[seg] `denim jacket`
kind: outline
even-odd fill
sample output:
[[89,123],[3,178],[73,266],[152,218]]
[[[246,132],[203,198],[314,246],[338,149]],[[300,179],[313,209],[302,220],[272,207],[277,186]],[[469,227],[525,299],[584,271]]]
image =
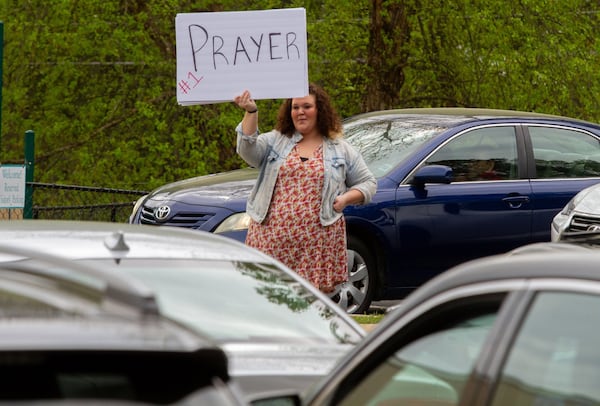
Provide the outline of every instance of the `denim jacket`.
[[[236,129],[237,135],[237,152],[250,166],[259,168],[259,176],[247,202],[247,213],[255,221],[261,223],[266,217],[272,197],[279,170],[296,144],[302,139],[302,135],[297,132],[290,137],[286,136],[275,130],[261,134],[243,135],[240,122]],[[333,209],[334,198],[352,188],[361,191],[364,198],[362,204],[366,204],[370,202],[377,188],[377,181],[366,165],[360,153],[352,146],[343,139],[333,139],[325,138],[323,146],[324,179],[320,215],[321,225],[326,226],[331,225],[343,215]]]

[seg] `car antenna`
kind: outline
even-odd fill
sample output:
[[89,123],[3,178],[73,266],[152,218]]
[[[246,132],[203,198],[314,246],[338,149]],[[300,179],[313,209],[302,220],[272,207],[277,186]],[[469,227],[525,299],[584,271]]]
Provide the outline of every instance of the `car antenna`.
[[[117,231],[108,236],[104,241],[104,245],[111,251],[129,251],[129,246],[125,243],[124,233],[121,231]],[[120,262],[120,258],[115,258],[116,263],[119,264]]]

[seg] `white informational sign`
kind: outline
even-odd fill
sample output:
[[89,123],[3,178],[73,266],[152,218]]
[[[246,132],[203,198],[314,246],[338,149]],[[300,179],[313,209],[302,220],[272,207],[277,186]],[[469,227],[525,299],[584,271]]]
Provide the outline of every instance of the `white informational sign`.
[[179,104],[184,105],[230,102],[245,90],[249,90],[253,99],[275,99],[307,96],[308,92],[308,75],[306,21],[305,8],[282,9],[234,12],[180,13],[176,17],[177,83],[177,99]]
[[26,169],[25,165],[0,165],[0,208],[24,208],[26,179]]

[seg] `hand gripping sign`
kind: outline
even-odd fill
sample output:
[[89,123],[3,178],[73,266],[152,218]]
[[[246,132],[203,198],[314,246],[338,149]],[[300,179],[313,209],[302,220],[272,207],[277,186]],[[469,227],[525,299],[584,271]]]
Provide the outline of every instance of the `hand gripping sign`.
[[301,8],[282,9],[236,12],[186,13],[176,15],[177,77],[177,99],[179,104],[184,105],[202,104],[232,101],[234,97],[246,89],[250,91],[254,99],[274,99],[306,96],[308,92],[308,75],[305,9]]

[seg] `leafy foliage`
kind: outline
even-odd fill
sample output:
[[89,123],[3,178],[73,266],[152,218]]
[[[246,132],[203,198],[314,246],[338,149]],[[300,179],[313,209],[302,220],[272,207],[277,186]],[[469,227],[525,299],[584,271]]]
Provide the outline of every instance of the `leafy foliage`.
[[410,61],[405,72],[407,81],[401,90],[401,106],[469,106],[513,109],[566,115],[595,121],[599,119],[599,82],[594,79],[599,60],[598,47],[598,28],[600,8],[597,3],[585,0],[574,0],[559,2],[548,0],[526,0],[510,3],[499,1],[471,1],[462,0],[435,5],[431,2],[416,2],[409,18],[411,29]]
[[[176,13],[306,7],[307,16],[310,80],[323,85],[329,92],[343,117],[378,108],[445,106],[470,106],[538,111],[600,121],[600,49],[598,41],[600,7],[592,0],[522,0],[518,2],[458,0],[451,2],[424,0],[357,0],[349,3],[330,0],[223,0],[92,0],[81,2],[70,0],[0,0],[0,20],[4,21],[3,102],[1,150],[3,162],[23,162],[23,133],[31,128],[36,134],[36,181],[130,189],[149,190],[167,182],[244,166],[235,151],[234,127],[242,116],[233,103],[185,107],[177,105],[175,89],[175,17]],[[262,129],[272,128],[280,100],[259,101]]]

